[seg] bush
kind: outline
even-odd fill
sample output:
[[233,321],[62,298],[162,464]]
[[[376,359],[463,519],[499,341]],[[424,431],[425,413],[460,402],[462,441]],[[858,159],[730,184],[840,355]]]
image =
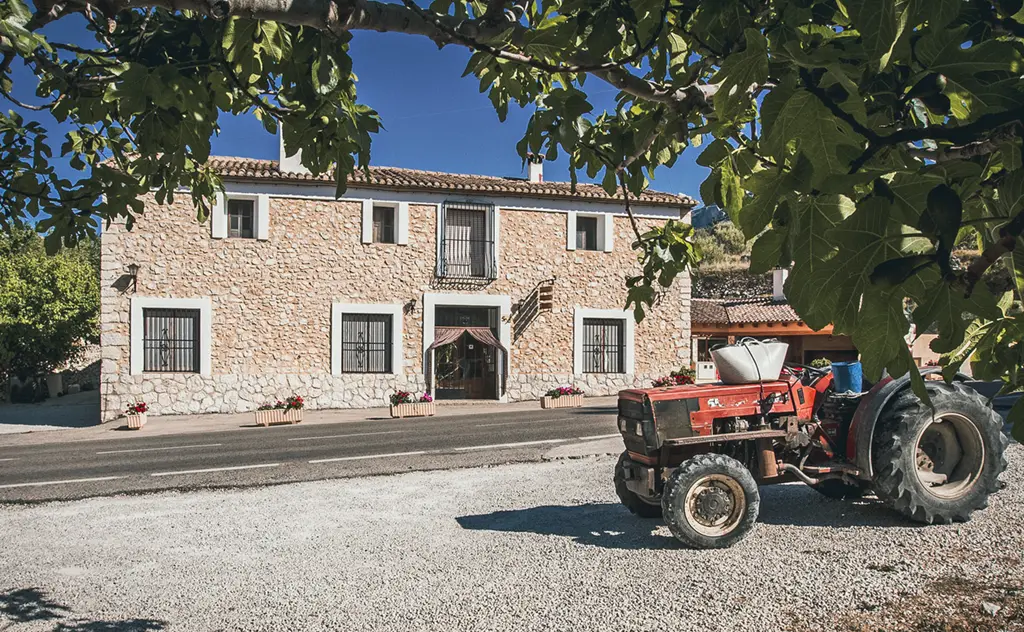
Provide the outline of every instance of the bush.
[[747,241],[741,229],[729,221],[717,223],[713,228],[713,234],[718,243],[719,243],[726,254],[736,255],[749,254],[749,250],[747,247]]
[[722,246],[711,232],[707,229],[698,229],[693,232],[692,242],[701,255],[701,265],[714,265],[722,263],[728,259],[728,255]]
[[831,365],[831,361],[825,358],[822,357],[813,359],[810,363],[810,366],[816,368],[827,368]]

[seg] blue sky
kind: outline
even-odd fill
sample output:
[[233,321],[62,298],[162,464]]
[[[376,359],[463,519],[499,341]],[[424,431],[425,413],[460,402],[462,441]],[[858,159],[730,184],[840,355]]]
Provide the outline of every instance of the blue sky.
[[[500,176],[526,176],[515,146],[523,133],[531,111],[512,106],[505,123],[501,123],[474,77],[461,78],[469,53],[461,47],[449,46],[441,50],[427,38],[398,34],[357,31],[353,36],[351,55],[358,78],[359,100],[379,111],[385,129],[374,137],[371,164],[378,165]],[[252,116],[221,115],[221,134],[211,143],[214,154],[277,159],[278,143]],[[661,168],[650,188],[698,197],[700,183],[706,176],[708,170],[693,163],[700,150],[690,148],[672,169]],[[70,37],[88,46],[90,37],[72,20],[62,20],[46,28],[48,37],[59,39]],[[592,77],[585,86],[596,108],[611,107],[616,90]],[[567,160],[545,162],[545,180],[569,180]]]

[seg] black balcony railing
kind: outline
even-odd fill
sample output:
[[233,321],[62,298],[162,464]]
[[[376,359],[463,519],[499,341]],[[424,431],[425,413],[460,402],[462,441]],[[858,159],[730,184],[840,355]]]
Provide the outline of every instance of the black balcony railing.
[[436,274],[439,278],[460,279],[497,279],[497,267],[495,247],[495,236],[496,228],[494,206],[489,204],[458,202],[446,202],[441,206],[442,222]]

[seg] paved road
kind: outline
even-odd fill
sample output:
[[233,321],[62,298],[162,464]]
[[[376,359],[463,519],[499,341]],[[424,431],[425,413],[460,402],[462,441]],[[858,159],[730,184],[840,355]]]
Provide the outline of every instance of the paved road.
[[313,426],[295,425],[182,435],[0,447],[0,502],[66,499],[142,491],[261,485],[329,478],[494,464],[538,459],[547,450],[566,442],[615,435],[615,407],[480,414],[410,420],[377,420]]

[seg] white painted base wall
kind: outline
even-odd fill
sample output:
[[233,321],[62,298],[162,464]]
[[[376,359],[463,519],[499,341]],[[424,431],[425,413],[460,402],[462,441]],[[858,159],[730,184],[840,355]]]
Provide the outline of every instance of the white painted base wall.
[[[129,403],[143,400],[149,405],[151,416],[166,415],[249,412],[261,405],[296,394],[302,396],[308,409],[341,409],[386,407],[391,393],[399,389],[417,393],[424,392],[425,383],[423,375],[349,375],[333,376],[329,374],[307,375],[226,375],[204,376],[196,374],[159,375],[143,374],[121,377],[102,383],[102,420],[108,421],[118,417]],[[591,374],[574,376],[567,374],[513,374],[508,379],[507,401],[538,400],[545,392],[560,385],[573,384],[582,388],[587,396],[613,395],[623,388],[647,387],[655,376],[638,376],[618,374]]]

